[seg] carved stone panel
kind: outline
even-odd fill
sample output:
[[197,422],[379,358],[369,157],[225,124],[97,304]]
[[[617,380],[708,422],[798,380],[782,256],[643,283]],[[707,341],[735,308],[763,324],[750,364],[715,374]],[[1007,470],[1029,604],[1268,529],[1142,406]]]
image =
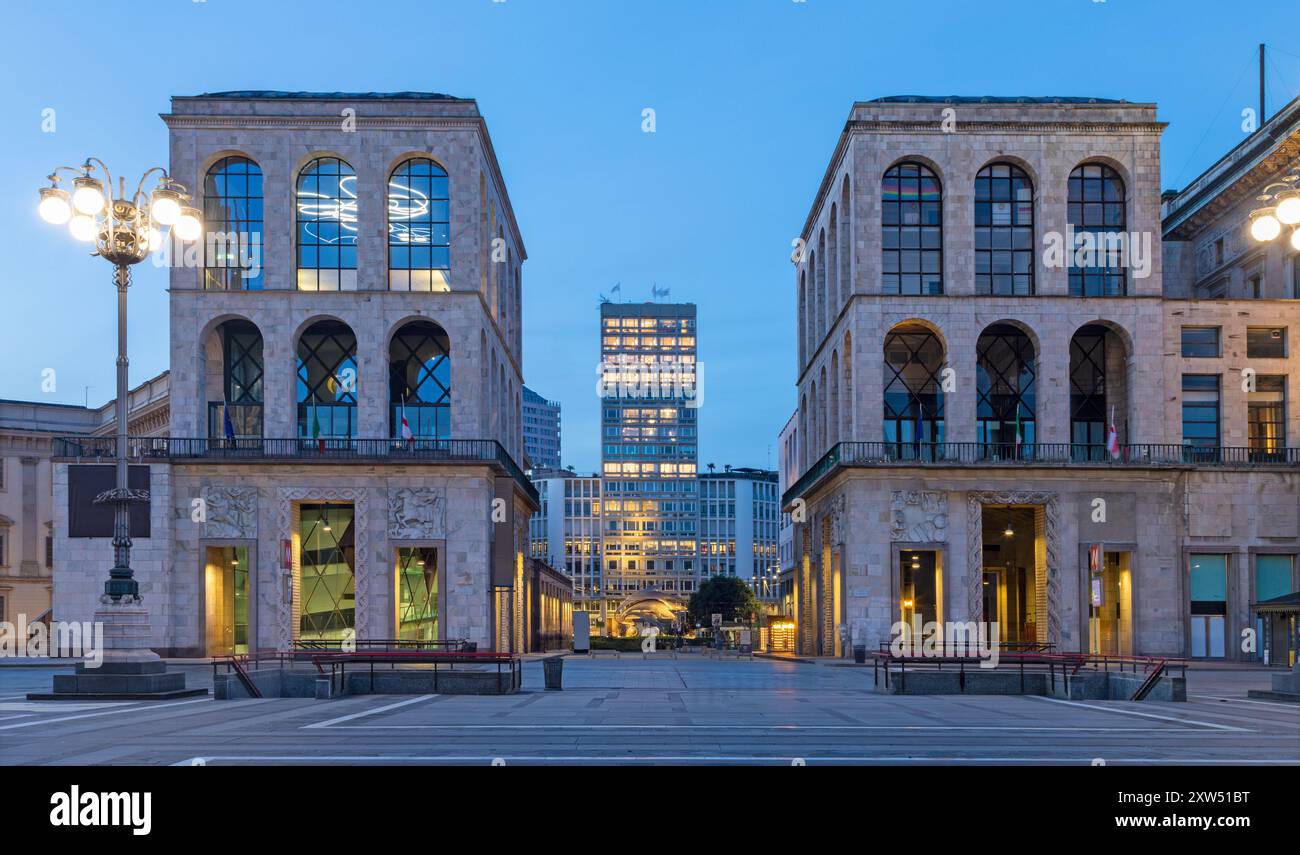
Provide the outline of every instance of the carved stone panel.
[[201,494],[205,508],[205,538],[228,538],[255,539],[257,535],[257,518],[258,490],[252,487],[230,487],[210,486],[202,489]]
[[444,491],[432,488],[394,488],[388,492],[388,534],[391,539],[440,539],[445,537],[445,523],[446,503]]
[[893,491],[891,495],[890,532],[891,540],[897,542],[943,542],[947,540],[948,520],[948,498],[945,492],[919,491]]

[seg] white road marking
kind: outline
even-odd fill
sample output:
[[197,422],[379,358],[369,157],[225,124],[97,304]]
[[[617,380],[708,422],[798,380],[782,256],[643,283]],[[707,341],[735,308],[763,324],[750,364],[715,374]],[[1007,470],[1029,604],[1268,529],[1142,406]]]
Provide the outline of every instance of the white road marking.
[[1231,698],[1215,696],[1197,695],[1193,695],[1194,698],[1203,699],[1270,706],[1276,707],[1290,711],[1300,713],[1300,706],[1293,703],[1237,698]]
[[128,705],[132,702],[93,702],[77,704],[60,701],[28,701],[17,703],[0,703],[0,712],[28,712],[33,711],[40,712],[44,711],[75,712],[93,709],[103,709]]
[[[892,755],[862,756],[798,756],[778,757],[731,755],[650,755],[634,756],[594,755],[538,755],[534,756],[470,755],[243,755],[199,756],[176,762],[171,766],[191,766],[197,760],[208,766],[220,761],[239,762],[278,762],[298,764],[323,763],[490,763],[500,759],[508,764],[597,763],[601,764],[647,762],[670,763],[724,763],[789,765],[796,759],[809,763],[826,763],[830,764],[897,763],[987,764],[991,763],[1067,765],[1071,764],[1092,765],[1094,757],[943,757]],[[1106,758],[1107,764],[1209,765],[1296,765],[1300,758],[1264,759],[1140,758]]]
[[1248,729],[1221,724],[1142,712],[1114,707],[1099,706],[1080,702],[1042,696],[1029,696],[1036,700],[1073,706],[1093,710],[1148,718],[1169,721],[1187,725],[1198,725],[1212,729],[1239,732],[1253,732]]
[[434,698],[437,694],[427,694],[410,699],[379,707],[303,726],[301,729],[313,729],[326,728],[341,722],[348,721],[383,712]]
[[7,716],[0,717],[0,721],[3,721],[21,718],[26,718],[31,717],[32,713],[26,713],[28,714],[23,714]]
[[[804,731],[918,731],[1075,732],[1119,733],[1126,732],[1151,733],[1174,733],[1195,731],[1195,728],[1115,727],[1021,726],[939,725],[749,725],[670,725],[648,724],[603,725],[595,724],[555,725],[539,724],[517,725],[420,724],[404,725],[359,724],[335,729],[378,729],[501,730],[542,731],[565,730],[598,731],[603,730],[633,730],[716,731],[721,730],[795,732]],[[308,725],[317,728],[324,725]]]
[[210,697],[188,700],[148,705],[132,706],[76,715],[51,718],[39,718],[35,721],[25,722],[0,726],[0,730],[6,730],[65,721],[82,719],[107,715],[160,709],[176,706],[213,701]]

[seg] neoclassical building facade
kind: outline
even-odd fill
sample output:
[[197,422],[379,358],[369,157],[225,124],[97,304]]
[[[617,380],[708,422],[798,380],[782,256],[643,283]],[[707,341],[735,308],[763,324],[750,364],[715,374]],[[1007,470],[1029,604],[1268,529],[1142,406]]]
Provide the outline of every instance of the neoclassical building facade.
[[[1284,392],[1296,378],[1285,340],[1296,319],[1295,250],[1283,238],[1272,245],[1251,245],[1247,199],[1293,165],[1297,113],[1293,102],[1250,144],[1284,150],[1263,162],[1231,155],[1182,193],[1167,193],[1162,224],[1159,123],[1155,105],[1093,99],[899,97],[854,104],[804,227],[796,255],[798,386],[793,479],[782,506],[796,520],[794,584],[800,648],[806,654],[849,655],[849,643],[878,647],[898,621],[995,621],[1003,644],[1100,653],[1255,659],[1294,647],[1295,625],[1257,615],[1257,603],[1297,589],[1298,509],[1296,455],[1287,442],[1300,428]],[[1171,229],[1167,214],[1194,203],[1196,212]]]
[[[429,93],[297,93],[257,91],[175,97],[168,115],[171,176],[192,189],[207,234],[196,248],[175,247],[170,280],[170,423],[167,437],[132,439],[133,465],[152,493],[134,538],[133,563],[160,653],[199,655],[287,648],[292,642],[357,638],[465,639],[484,649],[523,649],[527,635],[526,525],[538,498],[522,471],[522,265],[526,255],[485,122],[474,101]],[[55,449],[56,557],[54,609],[59,619],[90,619],[111,550],[85,506],[86,486],[112,454],[108,444],[73,438]]]

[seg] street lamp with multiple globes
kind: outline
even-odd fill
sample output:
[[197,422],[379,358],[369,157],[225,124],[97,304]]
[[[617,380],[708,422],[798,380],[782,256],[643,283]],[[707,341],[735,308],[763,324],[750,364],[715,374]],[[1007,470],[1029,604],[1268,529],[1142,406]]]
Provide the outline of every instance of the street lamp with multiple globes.
[[[203,229],[198,210],[188,206],[190,198],[185,187],[172,179],[164,169],[156,166],[143,174],[133,195],[128,198],[124,179],[119,178],[117,195],[113,196],[113,177],[102,160],[91,157],[79,168],[60,166],[49,175],[50,185],[40,189],[39,215],[54,225],[66,225],[75,240],[93,245],[93,252],[114,266],[113,280],[117,290],[117,331],[118,345],[115,411],[116,420],[115,487],[96,496],[95,503],[114,506],[113,540],[114,562],[94,619],[104,624],[104,664],[93,673],[80,664],[75,675],[55,675],[54,694],[42,697],[110,696],[147,698],[189,694],[204,690],[184,690],[184,674],[170,673],[150,647],[149,622],[130,563],[130,506],[149,501],[148,490],[131,490],[128,480],[128,411],[127,294],[133,266],[164,246],[163,227],[183,242],[198,240]],[[71,192],[59,186],[61,173],[74,173]],[[156,185],[147,193],[145,183],[157,174]]]
[[1251,212],[1250,234],[1255,241],[1263,243],[1273,241],[1282,231],[1284,226],[1294,226],[1289,240],[1293,248],[1300,250],[1300,190],[1296,187],[1300,179],[1300,172],[1293,172],[1280,181],[1269,184],[1256,199],[1265,205]]
[[[105,587],[105,596],[113,602],[139,602],[139,590],[130,565],[129,505],[148,501],[148,491],[133,491],[128,485],[128,408],[127,299],[131,267],[164,245],[161,227],[170,227],[176,237],[186,242],[199,238],[202,228],[198,210],[184,204],[190,199],[184,187],[170,178],[165,169],[156,166],[143,174],[133,196],[127,199],[124,179],[119,178],[117,198],[112,197],[113,178],[106,165],[92,156],[80,168],[58,167],[49,176],[50,186],[40,189],[39,215],[46,221],[57,226],[66,223],[74,239],[95,245],[94,253],[114,265],[114,281],[118,295],[118,346],[115,411],[116,421],[116,488],[96,496],[96,503],[114,505],[114,564]],[[59,186],[61,172],[75,172],[72,194]],[[144,191],[145,182],[158,173],[158,184],[148,195]],[[95,174],[97,168],[103,175],[103,183]]]

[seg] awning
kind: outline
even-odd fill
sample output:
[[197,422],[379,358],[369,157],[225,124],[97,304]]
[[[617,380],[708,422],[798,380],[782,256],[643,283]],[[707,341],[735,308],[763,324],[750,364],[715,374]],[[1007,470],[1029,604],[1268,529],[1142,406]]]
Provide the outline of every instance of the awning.
[[1250,604],[1251,611],[1258,613],[1283,614],[1295,614],[1300,615],[1300,591],[1259,602]]

